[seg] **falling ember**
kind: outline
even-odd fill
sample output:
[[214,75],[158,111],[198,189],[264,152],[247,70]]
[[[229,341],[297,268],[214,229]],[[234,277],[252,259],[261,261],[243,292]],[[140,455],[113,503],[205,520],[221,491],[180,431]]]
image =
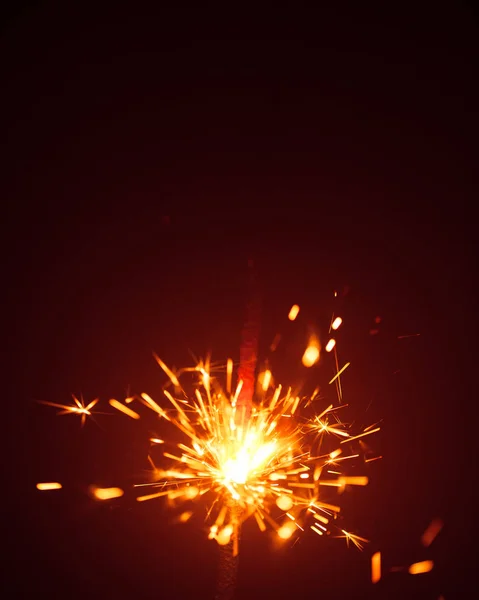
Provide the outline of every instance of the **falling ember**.
[[331,338],[326,345],[325,349],[327,353],[331,352],[334,347],[335,347],[336,343],[335,339]]
[[288,315],[288,319],[291,321],[294,321],[298,315],[300,310],[300,307],[296,304],[291,307],[291,308]]
[[415,563],[414,563],[409,567],[408,572],[413,575],[418,574],[426,573],[431,571],[432,570],[434,565],[433,561],[429,560],[425,561],[423,561]]
[[426,530],[421,537],[421,541],[422,545],[426,547],[430,546],[441,530],[443,526],[443,523],[441,519],[434,519],[430,524]]
[[371,560],[371,580],[373,584],[377,583],[381,578],[381,556],[380,552],[377,552],[372,555]]
[[310,340],[309,344],[304,353],[302,358],[302,362],[305,367],[310,367],[314,365],[319,359],[320,355],[320,347],[319,340],[313,335]]
[[45,491],[62,489],[62,485],[60,483],[56,482],[48,482],[44,483],[38,483],[36,484],[36,488],[41,491]]
[[336,317],[333,322],[331,326],[332,330],[336,330],[340,327],[342,323],[342,318],[340,317]]
[[91,494],[95,499],[103,501],[120,497],[124,495],[124,491],[120,488],[116,487],[106,488],[102,488],[91,486],[90,491]]

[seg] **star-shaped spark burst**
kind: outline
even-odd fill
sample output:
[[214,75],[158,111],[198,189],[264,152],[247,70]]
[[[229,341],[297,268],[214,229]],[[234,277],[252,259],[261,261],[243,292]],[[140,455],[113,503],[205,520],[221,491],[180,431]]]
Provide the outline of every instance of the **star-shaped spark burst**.
[[73,393],[72,397],[75,403],[71,405],[64,405],[50,402],[46,401],[38,401],[42,404],[50,406],[61,409],[56,415],[61,415],[74,414],[81,415],[81,427],[83,427],[86,421],[86,418],[92,415],[91,409],[98,403],[99,399],[95,399],[86,405],[82,395],[79,400]]

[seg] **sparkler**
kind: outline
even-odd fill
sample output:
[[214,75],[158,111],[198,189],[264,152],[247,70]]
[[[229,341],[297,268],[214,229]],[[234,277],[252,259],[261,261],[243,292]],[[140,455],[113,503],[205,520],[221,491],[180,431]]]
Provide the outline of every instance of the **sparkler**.
[[[336,524],[341,510],[336,497],[351,486],[368,485],[367,476],[350,475],[352,464],[363,456],[360,439],[380,430],[373,426],[357,432],[341,421],[338,415],[347,405],[330,405],[318,414],[312,408],[318,404],[317,389],[310,395],[301,395],[291,387],[272,386],[273,378],[269,369],[261,374],[261,390],[253,403],[257,344],[257,304],[252,303],[244,333],[236,386],[233,386],[233,362],[227,361],[224,388],[207,360],[192,367],[174,372],[155,354],[155,359],[167,377],[160,400],[145,393],[129,396],[124,403],[114,399],[109,400],[110,406],[136,421],[141,418],[140,404],[149,409],[176,431],[175,435],[151,438],[150,464],[152,468],[150,480],[134,486],[140,493],[135,500],[142,502],[164,497],[175,503],[194,502],[206,514],[209,538],[229,550],[222,554],[224,581],[219,583],[218,598],[231,597],[236,567],[240,528],[245,519],[253,519],[261,531],[274,530],[280,540],[287,540],[308,528],[321,537],[337,530],[340,536],[360,549],[368,540],[344,530]],[[72,407],[47,403],[62,409],[62,414],[80,414],[83,424],[97,400],[85,405],[74,397],[75,403]],[[122,496],[121,488],[91,488],[90,494],[99,501]],[[321,347],[318,338],[312,337],[307,350],[313,348],[315,353],[302,363],[309,367],[319,360]],[[336,362],[336,373],[329,383],[338,382],[348,363],[339,369]],[[178,521],[187,521],[194,514],[186,509]],[[163,450],[161,467],[156,456],[157,450]],[[51,484],[38,484],[38,489],[53,489]],[[342,323],[337,316],[332,326],[336,330]],[[184,382],[187,374],[191,382]],[[184,439],[177,442],[178,434]],[[225,586],[229,592],[219,590]]]

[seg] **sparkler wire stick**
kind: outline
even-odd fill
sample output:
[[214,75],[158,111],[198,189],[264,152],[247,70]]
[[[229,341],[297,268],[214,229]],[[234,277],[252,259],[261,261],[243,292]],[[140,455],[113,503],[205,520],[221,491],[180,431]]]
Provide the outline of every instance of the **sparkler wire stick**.
[[[240,363],[238,369],[238,381],[242,381],[242,386],[236,402],[236,421],[244,427],[250,418],[252,410],[252,404],[255,386],[255,374],[257,359],[259,330],[260,304],[259,298],[256,288],[253,261],[249,260],[249,291],[250,295],[246,311],[246,320],[242,331],[240,351]],[[240,525],[242,509],[233,501],[228,505],[234,527],[233,534],[229,543],[219,548],[219,567],[215,600],[233,600],[235,592],[238,568],[238,547],[240,539]]]

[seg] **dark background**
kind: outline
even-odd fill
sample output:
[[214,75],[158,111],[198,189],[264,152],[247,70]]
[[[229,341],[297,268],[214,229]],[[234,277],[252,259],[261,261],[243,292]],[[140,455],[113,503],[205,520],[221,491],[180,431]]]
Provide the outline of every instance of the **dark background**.
[[[6,585],[12,598],[48,594],[71,598],[209,598],[214,586],[217,547],[206,540],[201,521],[181,526],[171,524],[173,516],[160,501],[138,505],[130,495],[106,505],[94,504],[84,492],[90,483],[128,486],[145,467],[149,421],[102,415],[81,430],[77,417],[59,417],[35,400],[67,403],[71,392],[94,398],[122,397],[126,390],[157,392],[164,378],[151,357],[152,350],[177,367],[212,349],[214,359],[237,358],[247,295],[247,261],[252,256],[263,295],[262,356],[277,330],[285,336],[271,364],[279,380],[292,381],[305,376],[299,365],[309,327],[323,332],[333,309],[346,321],[339,338],[341,362],[352,361],[344,379],[344,392],[355,419],[366,424],[383,418],[382,432],[373,440],[384,460],[370,464],[371,485],[346,497],[345,526],[372,540],[362,554],[343,542],[306,535],[293,548],[274,549],[268,536],[258,536],[254,526],[244,528],[239,584],[239,598],[318,596],[326,598],[463,597],[462,553],[468,545],[455,539],[470,516],[466,508],[473,462],[464,448],[473,396],[465,385],[466,357],[474,343],[475,320],[472,313],[475,226],[471,209],[477,24],[465,5],[369,10],[338,7],[337,13],[276,8],[267,14],[223,7],[223,11],[151,9],[134,5],[64,7],[46,2],[5,10],[1,38],[5,205],[4,223],[6,360],[14,387],[6,391],[7,484]],[[414,577],[392,572],[373,588],[369,581],[370,554],[380,549],[386,569],[430,558],[437,564],[433,573]],[[444,518],[445,528],[430,549],[421,549],[419,537],[433,517]],[[312,388],[332,371],[328,360],[306,374]],[[62,480],[63,491],[40,494],[36,481]],[[296,302],[303,308],[296,324],[285,320],[290,306]],[[369,335],[375,316],[383,317],[376,336]],[[420,337],[396,339],[416,332]]]

